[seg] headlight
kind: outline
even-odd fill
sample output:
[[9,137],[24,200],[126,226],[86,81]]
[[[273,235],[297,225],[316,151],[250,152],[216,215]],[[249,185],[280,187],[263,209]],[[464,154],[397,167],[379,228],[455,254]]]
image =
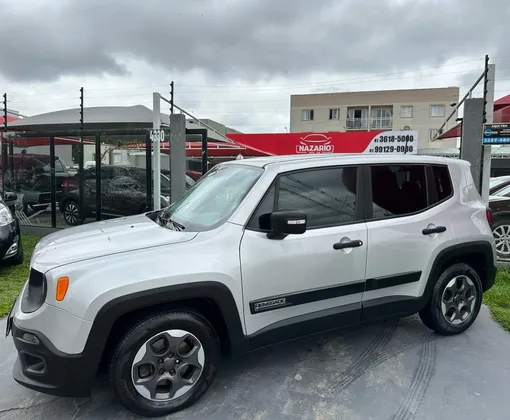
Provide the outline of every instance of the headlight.
[[4,226],[9,224],[13,222],[14,219],[10,211],[7,207],[2,204],[0,204],[0,226]]

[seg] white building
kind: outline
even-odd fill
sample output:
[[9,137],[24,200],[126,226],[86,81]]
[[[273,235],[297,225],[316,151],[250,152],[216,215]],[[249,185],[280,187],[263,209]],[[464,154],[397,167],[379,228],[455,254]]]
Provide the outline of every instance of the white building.
[[[459,87],[450,87],[446,88],[368,91],[291,95],[290,126],[290,132],[332,132],[384,130],[413,130],[418,131],[419,149],[456,147],[456,139],[448,139],[441,141],[431,141],[441,126],[453,109],[451,104],[456,104],[459,100]],[[443,130],[443,133],[457,124],[454,116]]]

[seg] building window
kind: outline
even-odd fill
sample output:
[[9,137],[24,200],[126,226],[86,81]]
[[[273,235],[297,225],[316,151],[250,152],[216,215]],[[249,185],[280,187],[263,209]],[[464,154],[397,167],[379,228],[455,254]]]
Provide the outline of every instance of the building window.
[[401,106],[401,110],[400,115],[401,118],[412,118],[413,116],[413,106],[409,106],[405,105],[406,106]]
[[392,128],[392,119],[393,109],[388,107],[382,107],[378,108],[371,108],[371,129],[387,129]]
[[313,121],[314,117],[314,110],[312,109],[306,109],[301,111],[301,120],[304,121]]
[[438,134],[439,130],[437,129],[429,129],[429,138],[430,140],[434,140]]
[[430,114],[429,112],[430,117],[444,117],[445,113],[445,109],[444,105],[431,105],[430,108]]
[[368,108],[349,108],[347,112],[347,116],[346,127],[347,129],[356,130],[368,130]]
[[340,109],[330,109],[329,112],[329,119],[332,120],[339,120],[340,118]]

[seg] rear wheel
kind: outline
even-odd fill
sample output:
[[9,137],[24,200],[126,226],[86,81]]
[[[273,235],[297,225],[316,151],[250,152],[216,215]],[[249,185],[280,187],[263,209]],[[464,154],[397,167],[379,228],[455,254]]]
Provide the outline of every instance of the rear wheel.
[[81,215],[80,207],[78,203],[74,201],[68,201],[64,203],[63,208],[62,208],[64,220],[67,224],[71,226],[75,226],[79,225],[83,223],[83,218]]
[[492,230],[495,241],[495,243],[498,259],[510,259],[510,220],[499,220],[493,223]]
[[425,308],[419,313],[420,317],[425,325],[440,334],[445,335],[453,335],[458,334],[466,330],[470,327],[477,317],[482,303],[482,286],[481,281],[476,271],[468,265],[463,263],[458,263],[449,267],[440,275],[434,287],[432,294],[431,299]]
[[220,357],[219,341],[213,328],[201,315],[190,310],[171,310],[150,315],[129,329],[117,346],[110,361],[109,372],[111,386],[114,393],[123,405],[136,414],[149,417],[163,416],[182,409],[192,404],[206,392],[215,377]]

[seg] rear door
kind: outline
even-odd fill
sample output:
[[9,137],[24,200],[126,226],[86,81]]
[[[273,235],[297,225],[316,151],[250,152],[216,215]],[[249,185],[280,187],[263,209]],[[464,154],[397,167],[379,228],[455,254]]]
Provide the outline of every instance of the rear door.
[[454,239],[454,233],[448,216],[440,204],[452,196],[453,190],[446,165],[401,164],[367,165],[365,169],[368,186],[366,190],[366,220],[368,240],[366,287],[363,296],[363,318],[382,317],[389,314],[412,311],[417,297],[421,296],[424,290],[426,279],[424,274],[438,249],[448,241]]

